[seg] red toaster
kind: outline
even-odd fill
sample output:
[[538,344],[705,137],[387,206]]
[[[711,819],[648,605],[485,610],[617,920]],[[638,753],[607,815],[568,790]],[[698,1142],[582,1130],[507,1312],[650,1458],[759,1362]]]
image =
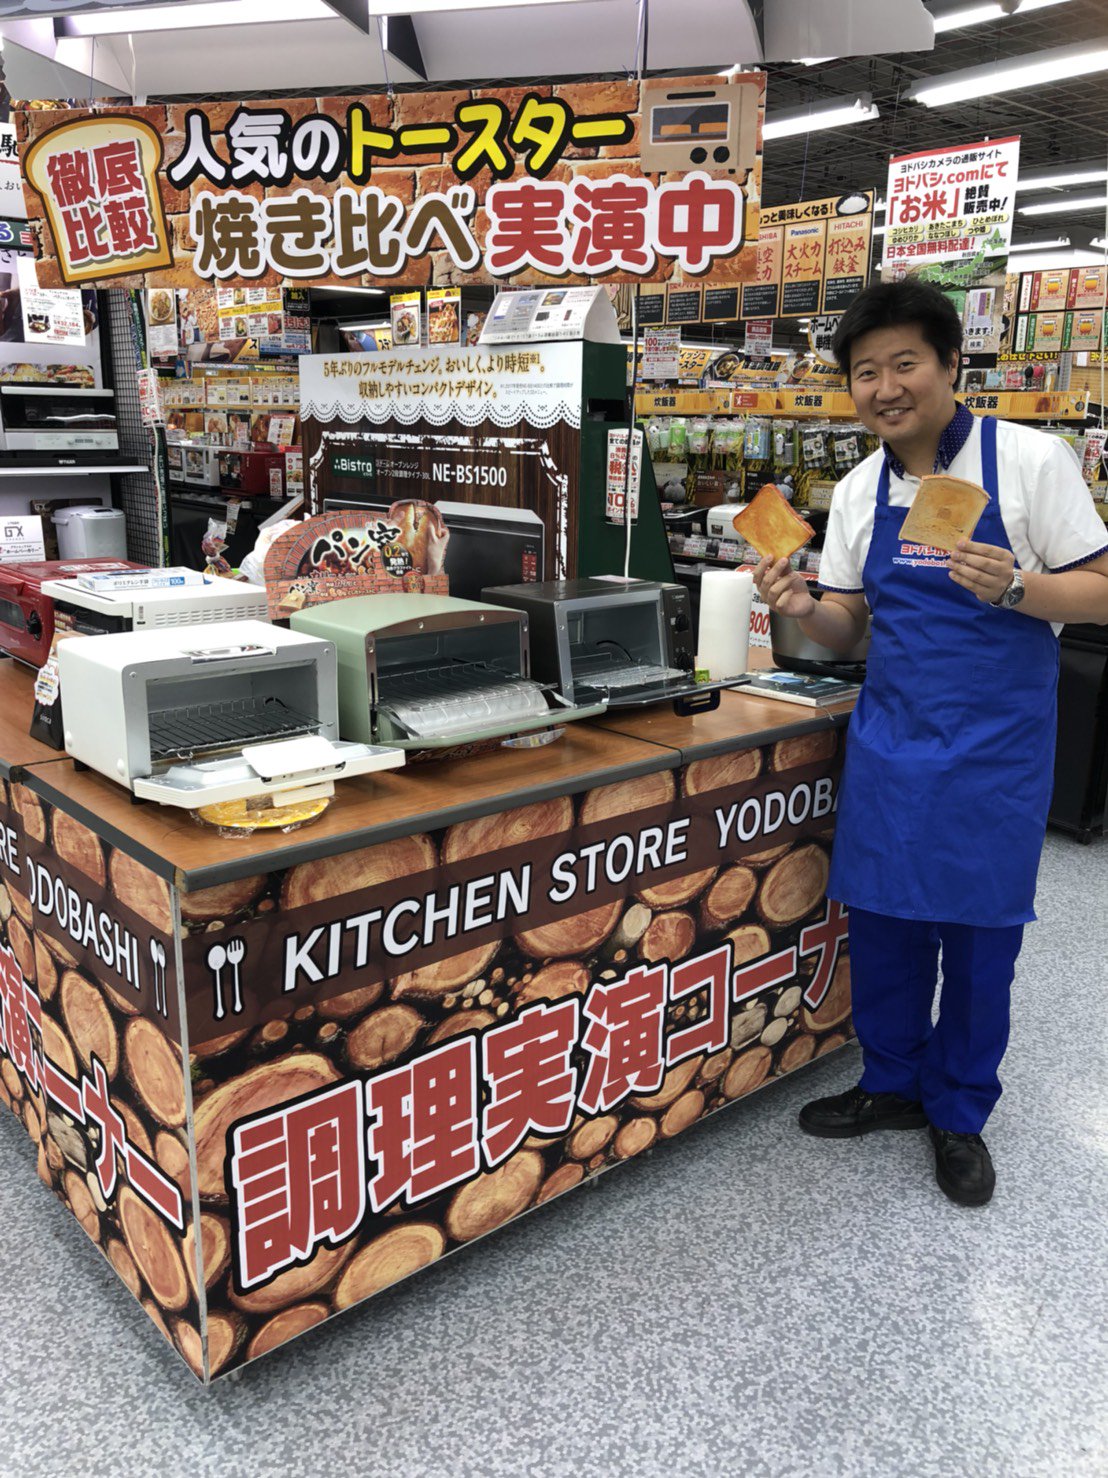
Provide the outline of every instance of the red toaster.
[[40,667],[49,656],[55,629],[53,600],[42,593],[42,585],[51,580],[71,578],[87,572],[120,569],[144,569],[148,566],[113,558],[92,558],[85,560],[62,560],[0,564],[0,647],[14,658],[35,667]]

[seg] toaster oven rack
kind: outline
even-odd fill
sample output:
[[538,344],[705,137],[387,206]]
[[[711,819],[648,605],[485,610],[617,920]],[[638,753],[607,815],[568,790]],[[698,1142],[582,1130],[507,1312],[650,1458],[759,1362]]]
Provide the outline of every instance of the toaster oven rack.
[[314,732],[319,728],[318,722],[284,704],[274,696],[262,700],[247,698],[192,705],[155,713],[150,716],[149,730],[152,762],[186,758],[198,754]]
[[650,686],[680,678],[687,678],[688,674],[678,669],[621,655],[617,661],[610,652],[587,652],[575,651],[572,656],[573,683],[595,688],[620,690]]
[[381,670],[378,680],[380,705],[394,714],[410,732],[441,737],[462,730],[488,726],[490,720],[502,719],[507,727],[515,720],[549,711],[542,687],[536,682],[477,661],[455,661]]

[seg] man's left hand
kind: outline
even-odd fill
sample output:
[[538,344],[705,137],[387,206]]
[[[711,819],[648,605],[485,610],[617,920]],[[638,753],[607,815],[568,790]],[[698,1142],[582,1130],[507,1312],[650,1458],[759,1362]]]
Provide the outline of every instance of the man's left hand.
[[995,603],[1011,583],[1015,566],[1015,558],[1011,550],[962,539],[948,562],[951,578],[968,590],[984,603]]

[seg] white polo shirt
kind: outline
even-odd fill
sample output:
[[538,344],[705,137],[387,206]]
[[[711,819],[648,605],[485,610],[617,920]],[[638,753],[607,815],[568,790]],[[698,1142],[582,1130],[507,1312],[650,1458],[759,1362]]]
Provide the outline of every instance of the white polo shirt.
[[[1059,438],[1015,423],[997,421],[997,477],[1001,517],[1019,569],[1031,572],[1071,570],[1108,551],[1108,529],[1099,516],[1073,450]],[[864,593],[863,574],[873,532],[877,485],[886,455],[881,448],[840,480],[833,497],[820,565],[820,588],[841,593]],[[968,439],[946,470],[953,476],[982,485],[980,418],[976,417]],[[889,506],[909,508],[919,485],[918,477],[900,475],[890,468]]]

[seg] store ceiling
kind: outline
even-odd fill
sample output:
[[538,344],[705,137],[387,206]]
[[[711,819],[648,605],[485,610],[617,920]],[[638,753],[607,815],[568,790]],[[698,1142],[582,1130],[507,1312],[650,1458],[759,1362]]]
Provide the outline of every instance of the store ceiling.
[[[766,58],[864,51],[814,65],[769,60],[768,115],[815,107],[828,100],[870,93],[881,114],[872,122],[766,141],[763,196],[769,205],[871,186],[883,193],[888,155],[1018,132],[1024,171],[1108,157],[1108,110],[1104,109],[1105,74],[931,110],[904,97],[912,81],[1067,44],[1091,42],[1108,31],[1107,0],[1076,0],[934,36],[924,0],[649,0],[647,71],[713,70]],[[583,0],[448,10],[414,14],[410,22],[390,22],[388,53],[383,54],[375,20],[368,29],[327,11],[328,19],[292,20],[297,11],[344,10],[365,24],[368,9],[393,9],[397,0],[232,0],[218,9],[254,17],[257,23],[83,35],[102,15],[143,26],[150,4],[115,6],[90,0],[0,0],[0,23],[9,91],[15,96],[257,97],[352,92],[383,86],[444,86],[457,79],[515,80],[534,76],[535,58],[543,59],[543,79],[580,74],[585,61],[592,76],[635,69],[640,0]],[[1093,207],[1078,214],[1018,219],[1016,239],[1104,232],[1103,208]],[[174,24],[211,6],[161,2]],[[949,8],[954,0],[928,0],[928,5]],[[75,17],[69,22],[54,20],[63,9]]]
[[[765,148],[764,189],[766,204],[779,204],[873,186],[884,196],[888,156],[1014,134],[1021,136],[1021,171],[1040,171],[1073,161],[1108,163],[1107,73],[934,109],[903,100],[903,91],[914,80],[1101,37],[1108,29],[1108,7],[1103,0],[1072,0],[1068,3],[937,35],[934,51],[886,57],[842,58],[818,66],[770,65],[768,112],[814,106],[824,100],[868,91],[880,110],[880,119],[846,128],[767,141]],[[1015,239],[1054,237],[1076,224],[1095,236],[1104,234],[1104,204],[1078,214],[1016,220]],[[1096,194],[1097,189],[1073,189],[1072,196]]]

